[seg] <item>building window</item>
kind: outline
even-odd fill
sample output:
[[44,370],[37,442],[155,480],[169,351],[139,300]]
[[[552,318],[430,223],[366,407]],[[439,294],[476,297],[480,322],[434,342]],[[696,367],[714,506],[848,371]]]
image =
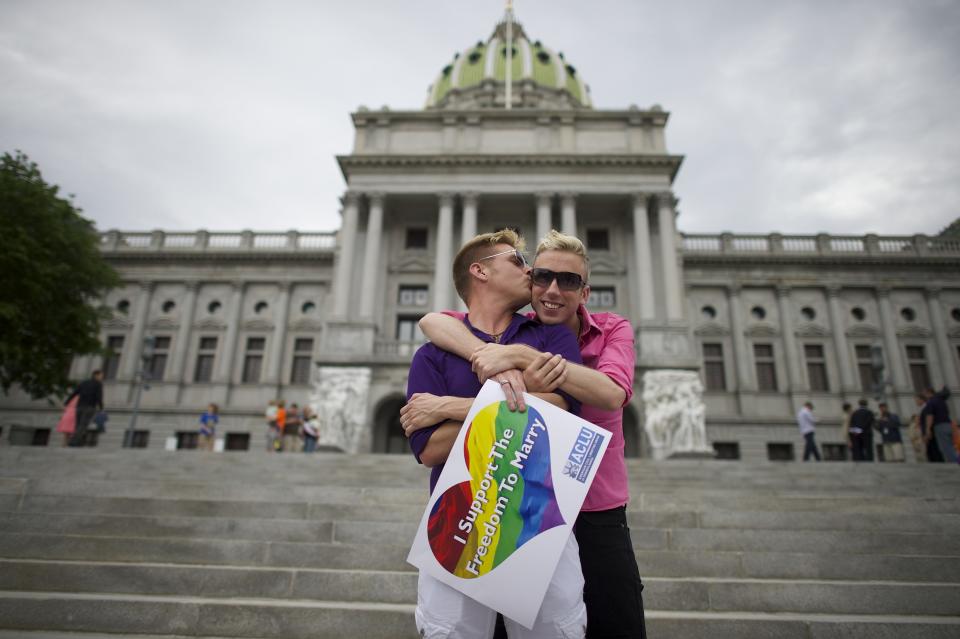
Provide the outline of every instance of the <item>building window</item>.
[[715,453],[715,459],[722,460],[740,460],[740,452],[739,443],[735,442],[714,442],[713,446]]
[[170,313],[174,310],[176,306],[175,302],[171,300],[166,300],[162,305],[162,309],[163,313]]
[[428,232],[427,228],[406,228],[405,249],[427,249]]
[[130,432],[128,444],[130,448],[148,448],[150,431],[148,430],[135,430]]
[[313,314],[316,309],[316,304],[311,301],[307,301],[302,304],[301,309],[301,314],[308,315]]
[[855,345],[855,351],[861,384],[861,391],[865,394],[873,393],[877,385],[882,382],[875,374],[872,363],[872,347],[869,345]]
[[925,354],[925,348],[921,345],[908,345],[906,348],[907,359],[912,380],[915,392],[919,392],[932,386]]
[[792,443],[768,443],[767,448],[768,460],[773,461],[792,461],[795,459],[793,445]]
[[124,315],[128,315],[130,308],[130,303],[127,299],[122,299],[116,303],[116,309]]
[[608,229],[587,229],[587,248],[591,251],[608,251],[610,247],[609,238],[609,233]]
[[719,343],[704,343],[702,347],[703,353],[705,386],[707,391],[726,391],[725,374],[723,352],[723,346]]
[[956,307],[958,308],[953,308],[951,311],[951,316],[954,321],[959,322],[960,322],[960,307]]
[[774,350],[772,344],[754,344],[754,355],[758,386],[758,391],[770,392],[778,390],[774,357]]
[[203,336],[199,338],[199,343],[194,375],[194,381],[204,383],[212,381],[213,371],[218,339],[217,337],[207,337]]
[[591,289],[588,301],[588,306],[593,309],[612,308],[616,308],[616,294],[615,287],[596,287]]
[[847,448],[846,444],[823,443],[821,447],[823,455],[823,459],[826,461],[846,461],[848,448]]
[[829,387],[825,359],[824,346],[820,344],[805,344],[804,349],[810,390],[817,392],[825,392],[829,391]]
[[915,321],[916,317],[916,313],[913,308],[907,307],[903,307],[900,312],[902,318],[907,322],[911,322]]
[[105,380],[113,380],[117,378],[122,350],[124,342],[124,336],[120,335],[112,335],[107,337],[107,345],[106,343],[107,354],[103,363],[103,374]]
[[801,314],[804,319],[808,321],[813,321],[816,317],[816,311],[812,307],[806,306],[801,309]]
[[250,433],[226,433],[224,440],[224,451],[247,451],[250,447]]
[[263,301],[258,301],[254,307],[254,314],[260,314],[266,311],[269,306],[267,302]]
[[309,384],[310,378],[314,340],[311,338],[296,338],[294,341],[294,349],[291,376],[291,384]]
[[861,322],[865,320],[866,316],[866,312],[860,307],[856,307],[851,310],[851,314],[857,322]]
[[712,305],[706,305],[701,308],[701,315],[703,319],[708,320],[714,320],[717,315],[717,311]]
[[404,342],[420,342],[424,341],[424,336],[420,330],[419,323],[421,316],[399,316],[397,320],[396,340]]
[[207,307],[208,313],[212,315],[217,313],[222,307],[222,304],[218,300],[214,300],[209,303]]
[[154,351],[152,356],[147,363],[146,370],[149,379],[158,381],[163,379],[167,362],[171,340],[170,336],[156,336],[154,343]]
[[244,360],[241,381],[243,383],[256,383],[260,381],[265,345],[265,338],[259,337],[248,337],[246,345],[246,352]]
[[192,450],[197,448],[198,438],[198,431],[176,431],[177,449],[180,450]]
[[400,286],[398,296],[398,304],[401,306],[416,306],[418,307],[427,306],[429,302],[429,291],[427,286]]
[[763,306],[753,306],[750,312],[753,318],[759,321],[766,319],[766,311]]

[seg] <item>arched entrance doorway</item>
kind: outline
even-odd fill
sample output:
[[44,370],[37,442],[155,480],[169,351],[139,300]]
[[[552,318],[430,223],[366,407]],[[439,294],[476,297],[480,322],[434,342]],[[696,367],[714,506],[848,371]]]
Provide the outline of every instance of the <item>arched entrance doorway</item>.
[[409,452],[409,447],[400,424],[400,408],[407,402],[401,394],[388,397],[381,401],[374,413],[374,425],[373,452],[378,453],[404,454]]

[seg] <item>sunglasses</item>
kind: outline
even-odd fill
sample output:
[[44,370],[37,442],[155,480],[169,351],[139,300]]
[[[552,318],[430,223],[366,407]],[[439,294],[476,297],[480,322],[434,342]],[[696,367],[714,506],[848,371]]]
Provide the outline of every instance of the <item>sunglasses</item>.
[[524,256],[519,249],[513,249],[501,252],[478,259],[477,262],[494,258],[503,255],[512,254],[512,260],[517,267],[524,268],[527,266],[527,262]]
[[587,284],[580,274],[569,272],[557,272],[543,268],[533,268],[531,272],[531,278],[534,285],[547,288],[556,280],[559,289],[566,291],[575,291],[580,289]]

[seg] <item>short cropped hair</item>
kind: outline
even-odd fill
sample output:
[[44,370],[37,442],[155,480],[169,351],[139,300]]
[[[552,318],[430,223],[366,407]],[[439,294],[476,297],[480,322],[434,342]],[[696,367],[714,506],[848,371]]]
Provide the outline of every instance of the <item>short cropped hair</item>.
[[494,248],[499,244],[505,244],[522,251],[525,246],[524,240],[512,229],[504,229],[499,231],[477,235],[462,246],[454,259],[453,266],[453,282],[459,296],[464,302],[468,303],[471,281],[469,269],[472,264],[495,253]]
[[537,247],[536,256],[546,251],[554,250],[572,253],[582,258],[584,262],[587,278],[589,281],[589,259],[587,255],[582,241],[574,236],[565,234],[553,229],[542,238]]

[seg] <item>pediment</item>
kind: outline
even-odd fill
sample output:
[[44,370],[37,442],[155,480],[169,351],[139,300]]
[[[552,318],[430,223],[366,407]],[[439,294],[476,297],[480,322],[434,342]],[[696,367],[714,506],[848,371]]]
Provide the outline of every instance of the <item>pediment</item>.
[[292,323],[290,326],[291,330],[310,332],[315,332],[319,333],[322,330],[323,322],[317,320],[301,318]]
[[204,318],[195,323],[195,327],[202,330],[222,330],[226,327],[223,322],[219,320],[211,318]]
[[245,330],[273,330],[273,324],[266,320],[260,319],[246,320],[242,325]]
[[591,257],[590,267],[591,275],[598,273],[619,275],[626,272],[622,262],[606,257]]
[[159,318],[150,322],[148,326],[152,329],[168,330],[177,328],[179,324],[175,322],[168,318]]
[[434,261],[423,255],[405,255],[392,262],[389,267],[389,272],[394,272],[427,271],[432,271],[434,267]]
[[827,329],[820,325],[811,323],[801,323],[796,327],[795,334],[799,337],[813,337],[818,338],[827,337],[831,334]]
[[125,330],[132,327],[132,322],[128,319],[114,317],[103,321],[101,325],[103,329],[120,330]]
[[774,337],[780,334],[775,326],[769,323],[764,322],[752,325],[745,331],[745,335],[752,337]]
[[723,326],[715,322],[707,322],[696,327],[694,333],[699,336],[708,336],[712,337],[717,336],[724,336],[729,334],[729,331]]
[[850,328],[846,333],[849,337],[866,338],[872,338],[879,337],[881,334],[878,328],[874,326],[866,324],[860,324]]
[[932,332],[928,328],[917,326],[908,326],[898,329],[897,334],[899,337],[928,338],[932,336]]

